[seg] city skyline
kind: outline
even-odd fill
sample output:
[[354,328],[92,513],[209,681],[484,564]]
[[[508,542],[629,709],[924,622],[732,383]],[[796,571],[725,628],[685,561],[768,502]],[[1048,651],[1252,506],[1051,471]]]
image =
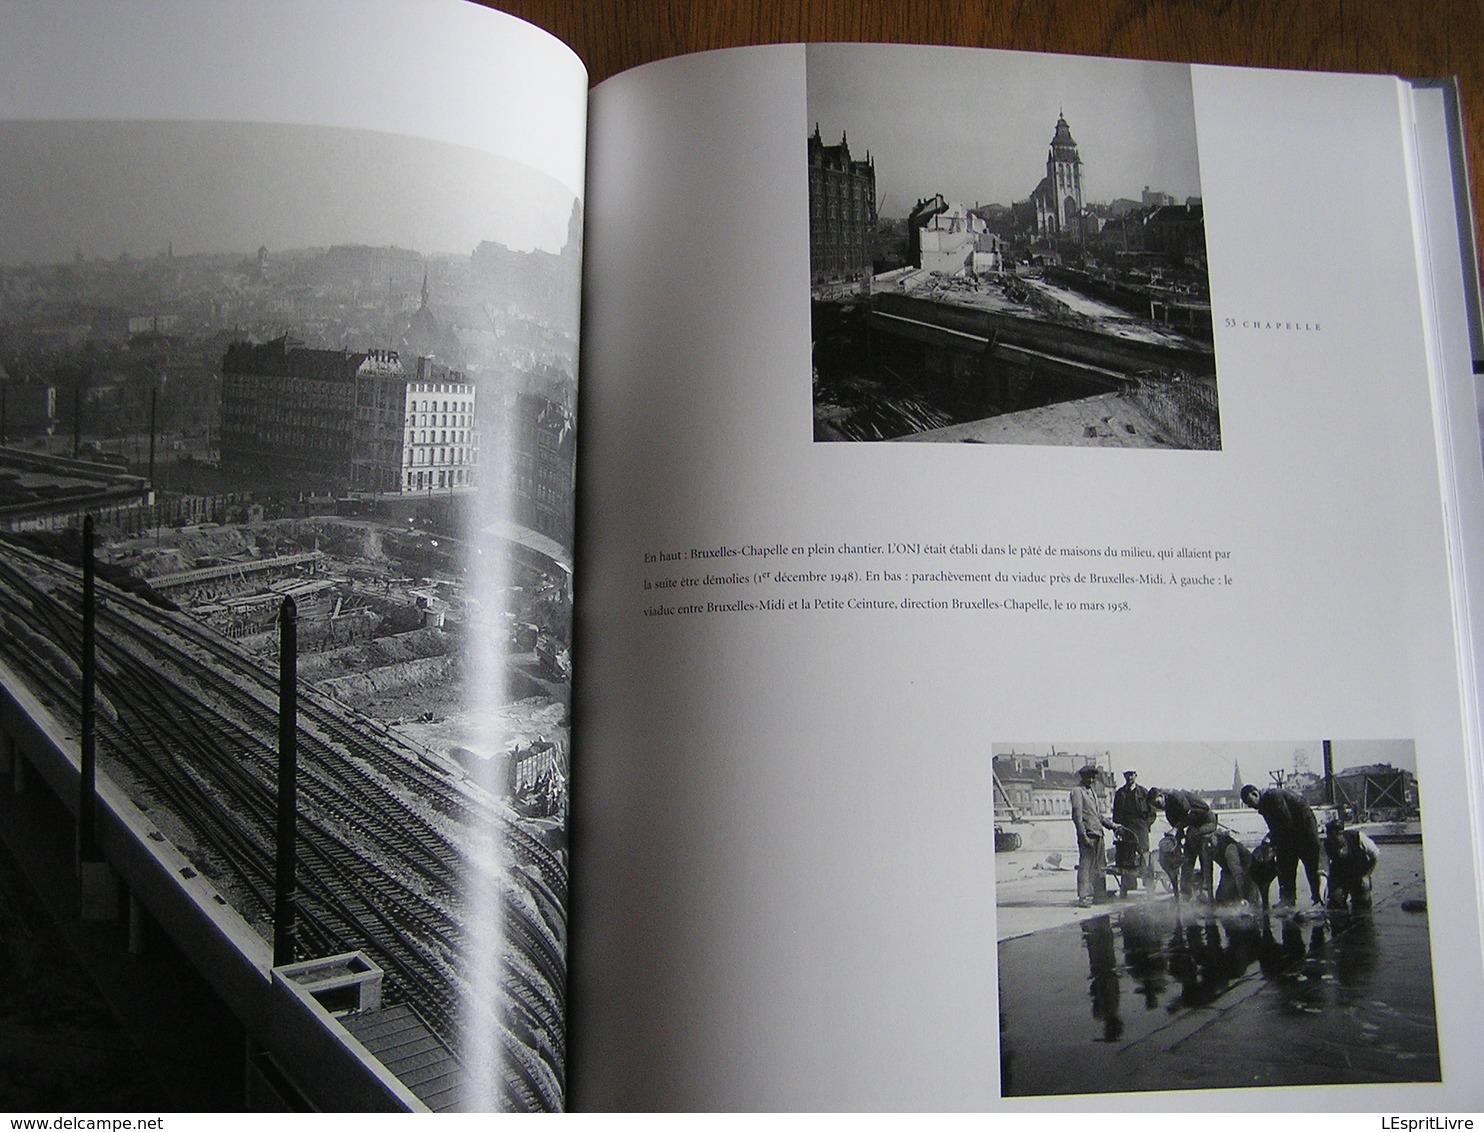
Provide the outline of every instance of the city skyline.
[[[1118,781],[1125,770],[1137,770],[1140,785],[1211,791],[1231,789],[1233,768],[1240,767],[1243,783],[1265,788],[1272,784],[1270,771],[1292,772],[1296,753],[1303,753],[1311,772],[1323,774],[1322,740],[1270,741],[1151,742],[1066,742],[994,743],[991,751],[994,756],[1017,754],[1041,759],[1054,754],[1092,757],[1107,769],[1108,761]],[[1332,740],[1331,747],[1335,772],[1371,764],[1387,764],[1416,773],[1415,744],[1409,740]]]
[[513,250],[560,253],[567,239],[575,196],[552,178],[506,158],[450,144],[369,131],[284,124],[203,122],[0,121],[0,211],[9,221],[0,230],[0,266],[70,263],[79,253],[86,259],[151,258],[169,249],[176,256],[254,252],[260,247],[283,251],[350,245],[403,248],[431,256],[467,256],[482,242],[500,243]]
[[[937,192],[964,205],[1026,201],[1045,171],[1047,149],[1059,114],[1066,117],[1083,159],[1084,197],[1089,203],[1138,198],[1144,187],[1171,194],[1178,202],[1201,195],[1190,68],[1184,64],[1145,63],[1041,54],[926,47],[914,50],[876,45],[820,45],[807,48],[809,132],[817,125],[826,144],[837,144],[843,132],[855,157],[875,159],[880,215],[904,217],[916,201]],[[938,116],[926,121],[912,109],[927,105],[939,108]]]

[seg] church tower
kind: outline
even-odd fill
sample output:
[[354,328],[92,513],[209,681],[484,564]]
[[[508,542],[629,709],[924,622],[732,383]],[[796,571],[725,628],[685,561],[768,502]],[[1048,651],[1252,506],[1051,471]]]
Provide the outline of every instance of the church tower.
[[1081,162],[1077,146],[1064,115],[1060,111],[1048,150],[1045,179],[1038,188],[1037,199],[1038,226],[1042,235],[1048,238],[1071,236],[1080,241],[1082,233],[1080,221],[1083,205]]

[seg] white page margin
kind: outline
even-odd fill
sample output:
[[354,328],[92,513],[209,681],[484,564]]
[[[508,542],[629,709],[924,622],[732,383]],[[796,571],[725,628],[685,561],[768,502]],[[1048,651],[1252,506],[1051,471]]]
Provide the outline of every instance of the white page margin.
[[[1311,117],[1360,97],[1350,130],[1398,121],[1395,83],[1198,70],[1195,82],[1205,185],[1224,181],[1232,225],[1208,227],[1215,289],[1294,318],[1310,303],[1345,336],[1322,345],[1217,339],[1226,445],[1220,454],[961,446],[813,445],[808,440],[803,74],[797,47],[676,60],[613,79],[595,91],[584,565],[577,811],[583,937],[576,942],[576,1024],[590,1043],[573,1068],[575,1103],[743,1107],[990,1107],[998,1100],[988,753],[991,741],[1033,738],[1286,739],[1307,735],[1416,738],[1428,792],[1428,862],[1446,861],[1470,834],[1469,812],[1440,798],[1461,780],[1459,720],[1429,404],[1417,389],[1388,420],[1323,388],[1286,388],[1277,376],[1306,366],[1378,367],[1383,395],[1407,388],[1393,367],[1414,361],[1422,315],[1405,303],[1354,317],[1355,299],[1380,299],[1368,256],[1412,266],[1404,170],[1394,161],[1363,162],[1343,188],[1378,216],[1380,249],[1351,237],[1355,211],[1318,226],[1287,214],[1256,230],[1240,214],[1292,207],[1293,182],[1241,154],[1270,152],[1244,131],[1254,101],[1312,89]],[[1123,625],[1080,623],[1075,630],[943,620],[647,623],[638,613],[643,553],[728,542],[890,537],[905,526],[930,539],[967,535],[976,523],[1009,537],[1224,540],[1241,550],[1253,597],[1210,607],[1151,595],[1148,615]],[[1433,923],[1445,1071],[1455,1088],[1475,1030],[1454,977],[1478,985],[1478,924],[1472,909],[1437,909]],[[1437,1106],[1436,1088],[1352,1087],[1240,1094],[1252,1108]],[[1295,274],[1233,275],[1252,241],[1270,258],[1321,249],[1322,287]],[[1189,1093],[1016,1102],[1035,1108],[1188,1107]],[[1383,469],[1328,450],[1348,438],[1359,452],[1409,445],[1417,461]],[[1376,548],[1345,508],[1361,496],[1401,542]],[[1205,173],[1208,148],[1228,152],[1229,168]]]

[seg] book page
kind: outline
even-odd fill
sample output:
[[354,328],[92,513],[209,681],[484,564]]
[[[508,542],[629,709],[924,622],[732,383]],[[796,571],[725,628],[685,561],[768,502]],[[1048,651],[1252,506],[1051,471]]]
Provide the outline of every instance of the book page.
[[[213,4],[131,0],[111,5],[7,5],[0,49],[0,585],[7,811],[3,893],[38,891],[65,932],[80,918],[74,874],[49,887],[33,830],[64,832],[68,806],[96,815],[96,844],[79,832],[82,916],[129,927],[103,954],[174,956],[169,995],[116,965],[59,966],[32,984],[35,1035],[84,1000],[100,1019],[97,1063],[83,1076],[59,1053],[36,1058],[4,1107],[89,1109],[550,1110],[563,1103],[569,677],[576,391],[587,77],[578,58],[539,29],[468,3],[397,0]],[[73,625],[89,538],[97,571],[97,729],[77,705],[85,661]],[[176,995],[214,1003],[211,1041],[195,1041]]]
[[604,83],[593,93],[579,644],[572,1095],[576,1107],[943,1109],[1189,1109],[1192,1089],[1225,1089],[1202,1106],[1346,1109],[1476,1107],[1481,966],[1474,799],[1435,427],[1403,98],[1395,80],[929,49],[819,46],[752,49],[658,63]]

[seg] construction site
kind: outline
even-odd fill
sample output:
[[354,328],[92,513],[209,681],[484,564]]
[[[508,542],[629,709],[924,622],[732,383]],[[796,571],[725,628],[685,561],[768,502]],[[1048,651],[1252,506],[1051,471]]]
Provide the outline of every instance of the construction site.
[[[334,515],[190,527],[116,539],[101,547],[100,560],[116,574],[138,579],[159,596],[269,665],[278,662],[278,609],[284,597],[294,598],[298,612],[300,677],[340,702],[477,771],[486,760],[510,753],[473,750],[472,732],[488,733],[469,721],[466,647],[473,633],[492,633],[505,645],[503,728],[517,751],[535,746],[558,752],[551,769],[565,780],[569,581],[559,563],[495,537],[478,547],[425,523],[404,524]],[[468,591],[466,575],[470,558],[501,572],[510,604],[493,625]]]

